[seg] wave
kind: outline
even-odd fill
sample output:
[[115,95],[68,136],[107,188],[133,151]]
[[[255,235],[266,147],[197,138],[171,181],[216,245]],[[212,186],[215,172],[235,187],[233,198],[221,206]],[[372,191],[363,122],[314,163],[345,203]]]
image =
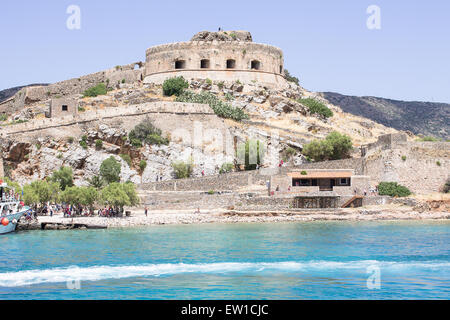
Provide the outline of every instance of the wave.
[[388,262],[372,260],[364,260],[360,261],[349,261],[345,262],[323,261],[288,262],[240,262],[193,264],[151,264],[116,266],[101,266],[83,267],[73,266],[69,267],[37,270],[27,270],[15,272],[0,273],[0,287],[16,287],[47,283],[59,283],[79,281],[97,281],[101,280],[140,277],[154,277],[187,273],[204,273],[217,274],[240,273],[283,272],[305,272],[353,270],[365,273],[368,267],[378,266],[382,270],[401,271],[405,269],[417,268],[443,271],[450,266],[450,262],[442,261],[400,262]]

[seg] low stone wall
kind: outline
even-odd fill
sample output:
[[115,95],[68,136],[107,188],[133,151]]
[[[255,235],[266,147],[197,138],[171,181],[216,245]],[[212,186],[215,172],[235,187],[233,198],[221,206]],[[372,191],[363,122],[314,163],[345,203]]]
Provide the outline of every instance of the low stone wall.
[[12,135],[34,131],[45,130],[51,128],[55,128],[88,122],[114,118],[153,113],[160,114],[188,114],[215,115],[211,108],[205,104],[201,104],[174,102],[170,102],[160,101],[125,107],[112,107],[84,113],[80,113],[77,115],[71,115],[59,118],[52,118],[38,119],[23,123],[1,127],[0,132],[1,136],[5,136]]
[[184,179],[156,182],[138,185],[140,190],[153,191],[213,191],[234,190],[251,185],[265,185],[266,181],[270,180],[270,175],[265,175],[265,171],[248,171],[246,172],[236,172],[213,176],[207,176],[199,178]]

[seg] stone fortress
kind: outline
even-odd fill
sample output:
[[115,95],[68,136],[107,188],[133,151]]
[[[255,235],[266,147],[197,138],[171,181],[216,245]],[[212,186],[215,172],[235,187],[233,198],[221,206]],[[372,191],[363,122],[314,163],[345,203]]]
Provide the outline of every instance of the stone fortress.
[[[296,192],[334,197],[336,206],[340,206],[353,197],[355,188],[361,192],[382,181],[396,181],[409,187],[413,192],[422,193],[437,192],[448,178],[449,152],[448,143],[410,142],[404,134],[389,134],[397,131],[362,119],[314,118],[296,99],[311,95],[302,88],[287,81],[284,76],[284,62],[282,50],[268,45],[253,43],[251,33],[243,31],[200,32],[189,41],[153,47],[147,50],[145,63],[139,62],[48,85],[23,88],[12,97],[0,103],[0,113],[31,120],[0,127],[0,135],[4,141],[3,158],[15,170],[22,173],[23,181],[44,178],[63,165],[71,165],[80,181],[94,174],[102,161],[112,154],[122,163],[123,180],[130,180],[138,184],[144,198],[148,196],[161,207],[175,206],[173,195],[179,196],[179,206],[186,206],[186,193],[191,192],[190,207],[195,208],[208,200],[211,206],[246,203],[257,208],[290,207]],[[322,137],[336,129],[369,138],[372,144],[360,143],[361,155],[348,159],[315,163],[298,157],[300,162],[291,162],[296,165],[277,169],[278,159],[266,157],[266,168],[253,172],[237,172],[218,175],[218,167],[224,163],[233,161],[233,155],[221,154],[213,143],[219,131],[232,142],[230,150],[236,150],[238,144],[249,138],[255,138],[272,145],[277,156],[289,147],[302,151],[302,145],[318,137]],[[218,117],[207,104],[176,102],[162,95],[161,84],[165,79],[181,75],[190,82],[190,90],[206,91],[221,97],[232,96],[231,104],[251,113],[252,117],[237,124]],[[144,119],[149,119],[166,135],[171,134],[171,145],[166,147],[148,147],[144,150],[134,150],[126,142],[128,132]],[[171,162],[190,152],[197,155],[201,164],[194,169],[195,179],[175,180],[171,177]],[[82,92],[100,83],[105,83],[109,90],[107,95],[93,98],[82,98]],[[204,128],[203,145],[187,144],[182,141],[183,136],[195,136],[195,121]],[[87,134],[91,148],[82,151],[77,144],[68,145],[60,142],[71,135],[77,138]],[[135,164],[141,159],[146,159],[149,164],[145,171],[139,175]],[[279,143],[270,140],[271,129],[282,130]],[[103,150],[95,150],[92,145],[98,137],[104,141]],[[125,163],[118,155],[129,154],[135,163],[131,165]],[[211,190],[225,192],[230,198],[222,194],[211,196],[204,193]],[[29,116],[30,106],[43,112]],[[271,182],[269,189],[275,196],[267,196],[267,182]],[[163,181],[153,182],[156,175],[165,177]],[[359,125],[355,130],[349,131],[353,121]],[[185,129],[179,138],[175,133],[178,129]],[[281,117],[284,123],[270,123]],[[301,126],[306,126],[299,136],[297,129]],[[3,161],[0,161],[0,176],[3,170]],[[203,168],[207,177],[201,177]],[[247,198],[248,191],[255,196]],[[372,201],[386,201],[373,198]]]
[[180,42],[152,47],[146,51],[146,62],[144,76],[144,83],[161,83],[169,77],[182,76],[187,79],[196,78],[209,79],[213,81],[226,81],[255,82],[272,86],[285,86],[283,52],[278,48],[264,44],[253,43],[251,33],[244,31],[222,31],[217,33],[201,32],[197,34],[188,42]]

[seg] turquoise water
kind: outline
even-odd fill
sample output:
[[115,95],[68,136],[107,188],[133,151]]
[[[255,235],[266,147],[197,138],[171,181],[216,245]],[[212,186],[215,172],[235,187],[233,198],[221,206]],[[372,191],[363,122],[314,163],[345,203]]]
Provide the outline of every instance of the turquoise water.
[[450,299],[450,221],[412,222],[319,222],[263,224],[224,224],[161,226],[127,229],[60,231],[32,231],[0,236],[0,299]]

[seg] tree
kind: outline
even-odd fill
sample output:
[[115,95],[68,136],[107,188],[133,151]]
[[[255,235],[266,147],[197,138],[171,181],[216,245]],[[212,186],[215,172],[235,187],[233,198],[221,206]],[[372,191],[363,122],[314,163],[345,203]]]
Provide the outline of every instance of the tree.
[[143,174],[147,166],[147,162],[145,160],[141,160],[139,163],[139,170],[141,175]]
[[189,178],[192,174],[194,165],[191,157],[187,162],[181,161],[176,161],[172,163],[172,167],[174,171],[175,177],[177,179],[182,179]]
[[109,183],[118,182],[120,181],[121,165],[113,156],[112,156],[107,159],[103,161],[100,167],[100,175],[104,181],[106,181],[109,185]]
[[343,135],[337,132],[332,132],[323,140],[314,140],[310,143],[304,146],[302,153],[306,156],[316,161],[336,160],[345,158],[349,157],[349,153],[352,148],[352,143],[351,139],[347,135]]
[[34,205],[36,208],[39,204],[39,213],[43,208],[47,202],[55,202],[58,200],[58,196],[60,191],[60,187],[58,182],[55,182],[43,180],[44,181],[35,181],[30,184],[24,186],[24,202],[28,205]]
[[91,187],[93,187],[98,190],[103,188],[102,187],[104,186],[104,182],[102,178],[99,176],[93,176],[91,179],[87,179],[88,182]]
[[170,96],[175,95],[177,96],[181,94],[184,90],[185,89],[189,87],[189,83],[181,76],[179,77],[170,78],[164,81],[163,86],[163,92],[165,96]]
[[3,182],[7,184],[7,188],[6,186],[5,191],[9,192],[11,190],[15,190],[16,193],[20,191],[21,189],[20,185],[16,182],[11,180],[10,178],[6,177],[2,178],[0,178]]
[[80,200],[80,204],[89,208],[90,213],[94,213],[94,204],[98,201],[99,197],[99,193],[97,189],[93,187],[81,187],[80,190],[80,196],[81,194]]
[[63,191],[68,187],[72,187],[73,185],[73,173],[72,168],[68,167],[61,167],[60,170],[54,172],[50,179],[50,180],[54,182],[58,182],[62,191]]
[[263,143],[258,140],[254,140],[250,139],[245,142],[245,144],[239,144],[237,151],[237,157],[240,163],[243,163],[245,166],[245,170],[255,170],[257,165],[261,165],[263,161],[264,152],[264,147]]
[[379,195],[386,195],[394,197],[405,197],[411,195],[411,191],[406,187],[399,184],[395,182],[381,182],[378,186]]
[[136,192],[134,184],[130,182],[124,184],[113,182],[103,189],[101,193],[101,198],[104,204],[114,207],[116,211],[122,211],[124,206],[133,206],[139,204],[139,199]]

